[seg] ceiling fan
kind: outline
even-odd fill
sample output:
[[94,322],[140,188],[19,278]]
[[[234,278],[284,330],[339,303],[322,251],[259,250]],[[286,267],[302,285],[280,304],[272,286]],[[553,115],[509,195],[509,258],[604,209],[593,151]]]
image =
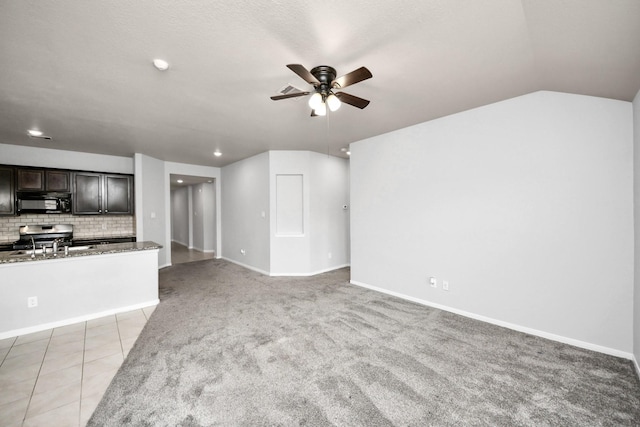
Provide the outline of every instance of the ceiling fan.
[[309,105],[312,110],[311,116],[326,116],[327,107],[332,111],[336,111],[340,106],[342,102],[364,110],[370,101],[358,97],[344,92],[334,92],[372,77],[371,72],[366,67],[361,67],[336,79],[336,70],[332,67],[323,65],[312,68],[310,72],[303,66],[299,64],[290,64],[286,66],[308,83],[313,86],[313,91],[306,91],[280,95],[271,96],[271,100],[278,100],[304,96],[314,93],[309,100]]

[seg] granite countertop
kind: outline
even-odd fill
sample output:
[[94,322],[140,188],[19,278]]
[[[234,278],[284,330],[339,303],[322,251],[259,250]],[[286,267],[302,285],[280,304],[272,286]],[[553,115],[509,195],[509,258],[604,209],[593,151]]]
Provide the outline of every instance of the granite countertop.
[[114,235],[110,236],[96,235],[95,236],[89,235],[84,235],[82,236],[74,236],[73,241],[75,242],[90,241],[99,240],[104,241],[122,239],[135,239],[137,235]]
[[149,250],[159,249],[163,246],[151,241],[142,241],[144,242],[120,243],[110,244],[90,245],[83,247],[73,247],[66,256],[63,249],[59,250],[56,256],[49,252],[44,255],[41,253],[36,253],[35,259],[31,257],[31,251],[16,251],[0,252],[0,264],[16,263],[23,262],[34,262],[48,260],[53,260],[89,256]]

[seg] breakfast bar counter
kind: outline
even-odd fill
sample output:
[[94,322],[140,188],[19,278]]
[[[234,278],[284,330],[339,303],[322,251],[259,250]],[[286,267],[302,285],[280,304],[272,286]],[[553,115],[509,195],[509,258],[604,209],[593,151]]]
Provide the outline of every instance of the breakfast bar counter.
[[54,260],[79,257],[140,251],[149,250],[157,250],[163,247],[155,242],[146,241],[142,242],[135,242],[93,245],[79,246],[70,246],[67,253],[61,246],[55,254],[49,250],[43,253],[41,249],[36,249],[35,257],[31,255],[33,251],[29,249],[13,251],[0,252],[0,264]]
[[71,249],[66,256],[63,248],[55,256],[50,252],[36,254],[34,258],[30,250],[0,253],[0,339],[17,336],[158,304],[158,255],[161,245],[153,242],[133,242],[88,246]]

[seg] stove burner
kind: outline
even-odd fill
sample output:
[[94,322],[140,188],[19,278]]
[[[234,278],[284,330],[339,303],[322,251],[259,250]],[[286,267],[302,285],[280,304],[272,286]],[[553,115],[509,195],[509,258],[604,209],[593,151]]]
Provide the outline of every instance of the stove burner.
[[59,246],[70,246],[73,238],[73,225],[69,224],[60,224],[56,225],[29,225],[21,226],[19,230],[20,239],[13,244],[13,250],[19,250],[32,249],[35,243],[36,248],[40,248],[53,247],[53,243],[57,241]]

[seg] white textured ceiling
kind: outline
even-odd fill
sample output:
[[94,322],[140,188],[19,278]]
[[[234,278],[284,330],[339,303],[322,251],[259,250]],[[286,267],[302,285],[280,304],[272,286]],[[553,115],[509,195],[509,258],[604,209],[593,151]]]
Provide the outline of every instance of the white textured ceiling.
[[[0,0],[0,143],[129,156],[136,152],[165,160],[218,167],[267,150],[300,149],[343,155],[340,149],[354,141],[537,90],[551,90],[631,101],[640,88],[640,0],[335,0],[313,1],[257,0],[223,1],[157,0],[150,1],[24,0]],[[334,66],[339,76],[365,65],[375,76],[344,91],[372,101],[364,111],[347,105],[325,118],[310,118],[306,99],[273,101],[268,98],[289,83],[306,90],[309,86],[284,65],[298,62],[309,69],[320,64]],[[29,138],[25,131],[36,127],[54,139],[48,142]],[[168,72],[157,72],[150,63],[157,56],[172,64]],[[211,155],[216,148],[224,153],[219,159]]]

